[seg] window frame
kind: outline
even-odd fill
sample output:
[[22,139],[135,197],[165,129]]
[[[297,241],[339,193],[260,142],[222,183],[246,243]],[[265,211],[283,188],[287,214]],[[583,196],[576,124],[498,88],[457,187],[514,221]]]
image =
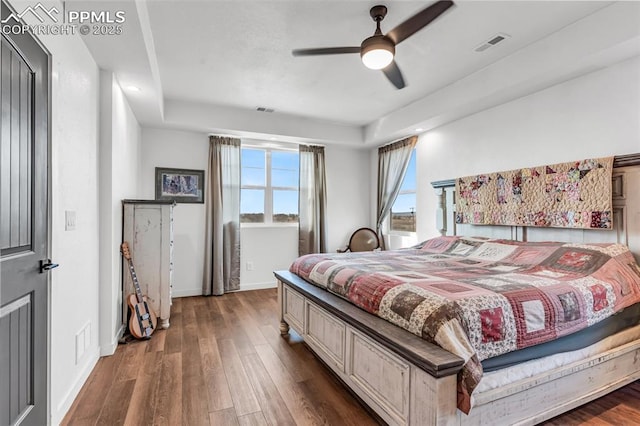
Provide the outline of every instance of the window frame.
[[241,183],[240,185],[241,197],[243,189],[256,190],[264,190],[264,218],[263,222],[242,222],[242,212],[240,212],[241,218],[240,223],[241,227],[297,227],[299,224],[299,204],[298,207],[298,219],[294,222],[274,222],[273,219],[274,214],[273,209],[274,205],[273,200],[273,193],[278,190],[285,191],[295,191],[299,197],[299,167],[298,170],[298,185],[294,187],[280,186],[272,186],[272,154],[274,151],[279,152],[295,152],[298,156],[299,161],[299,151],[297,147],[296,148],[265,146],[250,144],[242,144],[241,149],[259,150],[265,152],[265,165],[264,169],[265,175],[265,185],[244,185],[242,182],[242,168],[244,167],[241,163]]
[[[411,194],[415,194],[415,205],[413,213],[415,231],[395,230],[392,227],[393,205],[389,215],[386,220],[387,224],[386,227],[390,235],[401,236],[415,236],[417,232],[417,216],[418,212],[417,205],[417,191],[418,187],[417,182],[417,153],[416,148],[413,148],[411,156],[415,159],[416,171],[416,176],[415,189],[411,190],[402,190],[398,193],[398,197],[401,195]],[[394,201],[394,205],[397,200],[397,197]],[[403,181],[404,184],[404,178]]]

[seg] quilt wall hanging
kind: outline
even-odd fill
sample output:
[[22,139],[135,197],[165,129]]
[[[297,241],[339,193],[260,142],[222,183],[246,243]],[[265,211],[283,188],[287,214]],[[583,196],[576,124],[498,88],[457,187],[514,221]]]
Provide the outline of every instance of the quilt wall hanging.
[[612,229],[612,183],[613,157],[606,157],[535,167],[464,177],[456,180],[456,224],[528,226],[599,229]]

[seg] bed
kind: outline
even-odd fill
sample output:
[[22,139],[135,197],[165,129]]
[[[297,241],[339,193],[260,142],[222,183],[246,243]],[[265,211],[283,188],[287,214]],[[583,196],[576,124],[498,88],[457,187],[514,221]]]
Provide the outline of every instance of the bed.
[[[433,183],[438,199],[438,227],[443,236],[396,255],[396,269],[377,262],[375,253],[362,256],[347,255],[344,261],[336,261],[333,255],[316,259],[298,259],[290,271],[276,271],[281,319],[281,333],[286,334],[291,326],[334,373],[388,424],[534,424],[589,401],[640,378],[640,326],[636,311],[640,276],[632,257],[640,255],[640,155],[615,157],[613,178],[614,231],[457,225],[453,219],[455,193],[451,181]],[[407,292],[407,286],[433,285],[450,294],[467,290],[464,278],[475,269],[480,272],[480,289],[494,288],[497,281],[517,281],[527,269],[543,281],[564,268],[572,280],[593,280],[576,269],[588,269],[602,279],[604,264],[619,262],[626,266],[623,272],[615,272],[609,293],[588,290],[556,292],[556,298],[536,313],[541,304],[527,289],[512,289],[514,297],[532,309],[529,319],[509,325],[505,318],[496,316],[496,306],[481,306],[484,315],[474,326],[460,318],[466,329],[476,330],[470,338],[450,338],[461,333],[454,325],[459,313],[450,306],[461,306],[465,303],[444,304],[439,311],[444,319],[438,327],[421,330],[420,316],[411,310],[422,302],[420,291]],[[585,344],[563,343],[562,354],[557,348],[531,356],[508,358],[492,366],[484,363],[516,350],[521,354],[529,348],[539,348],[558,337],[605,324],[604,311],[624,317],[621,328]],[[375,285],[350,295],[340,291],[346,275],[358,277],[368,267],[380,278],[393,276],[395,296],[385,298],[383,309],[367,305],[375,296],[365,299],[362,294],[377,291]],[[538,250],[543,263],[537,266],[520,260],[521,270],[505,260],[524,251]],[[424,255],[430,256],[430,262],[440,266],[440,272],[427,272],[418,267],[407,274],[406,267]],[[532,340],[522,339],[514,331],[518,327],[528,329]],[[564,314],[559,328],[553,331],[545,325]],[[569,279],[557,277],[543,285],[556,288],[557,282]],[[490,324],[500,324],[502,337],[496,338],[496,328]],[[385,320],[366,311],[382,312]],[[339,267],[339,274],[322,273]],[[464,238],[457,235],[478,235],[482,238]],[[559,311],[554,314],[548,308],[555,304]],[[540,243],[564,240],[564,244]],[[505,335],[510,343],[499,342]],[[585,253],[593,257],[585,262]],[[627,253],[621,244],[631,249]]]

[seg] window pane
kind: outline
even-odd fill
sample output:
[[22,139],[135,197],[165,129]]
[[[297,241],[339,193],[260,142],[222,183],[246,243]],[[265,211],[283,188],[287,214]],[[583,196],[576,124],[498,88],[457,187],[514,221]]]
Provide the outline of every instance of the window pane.
[[258,189],[241,189],[240,221],[243,223],[264,223],[264,190]]
[[415,148],[412,152],[409,163],[407,171],[401,187],[401,191],[416,191],[416,181],[417,183],[416,175],[416,153]]
[[250,149],[246,148],[241,150],[242,156],[241,160],[242,164],[241,177],[241,186],[251,185],[264,186],[266,183],[265,164],[266,153],[264,150]]
[[[242,148],[241,193],[241,223],[290,222],[298,222],[298,205],[299,153],[295,151],[279,151],[275,149]],[[290,189],[278,189],[274,191],[273,188],[292,188]],[[271,211],[264,211],[267,205]]]
[[400,194],[394,203],[391,214],[391,230],[415,232],[416,229],[415,224],[415,217],[416,193],[409,193],[407,194]]
[[299,167],[299,156],[297,152],[276,151],[272,151],[272,169],[285,169],[290,170],[297,171]]
[[298,192],[293,190],[273,190],[273,222],[298,222]]
[[248,168],[242,167],[241,181],[241,185],[244,186],[250,185],[265,186],[266,182],[265,175],[265,171],[263,167],[262,169],[256,168]]
[[264,150],[244,148],[241,151],[241,157],[242,167],[254,167],[265,168],[265,157],[266,153]]
[[296,152],[276,151],[272,151],[271,155],[272,179],[271,183],[273,187],[298,187],[299,154]]
[[271,185],[274,187],[291,187],[298,188],[298,183],[299,175],[298,171],[285,170],[281,169],[272,169],[272,180]]

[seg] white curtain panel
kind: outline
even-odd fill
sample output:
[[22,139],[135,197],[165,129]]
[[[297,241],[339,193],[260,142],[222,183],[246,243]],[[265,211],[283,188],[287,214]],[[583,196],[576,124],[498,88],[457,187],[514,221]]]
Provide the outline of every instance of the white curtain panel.
[[299,256],[311,253],[321,253],[326,252],[326,188],[325,165],[324,146],[307,146],[301,145],[299,149],[300,175],[299,198]]
[[377,231],[379,236],[382,249],[385,250],[385,240],[382,231],[382,225],[389,214],[394,203],[400,191],[401,186],[408,167],[412,152],[418,140],[417,136],[413,136],[394,143],[380,147],[378,151],[378,182],[377,205]]
[[203,285],[203,295],[221,295],[228,291],[239,290],[240,284],[240,139],[227,137],[211,136],[210,141],[208,170],[205,185],[206,224],[205,245],[205,263]]

